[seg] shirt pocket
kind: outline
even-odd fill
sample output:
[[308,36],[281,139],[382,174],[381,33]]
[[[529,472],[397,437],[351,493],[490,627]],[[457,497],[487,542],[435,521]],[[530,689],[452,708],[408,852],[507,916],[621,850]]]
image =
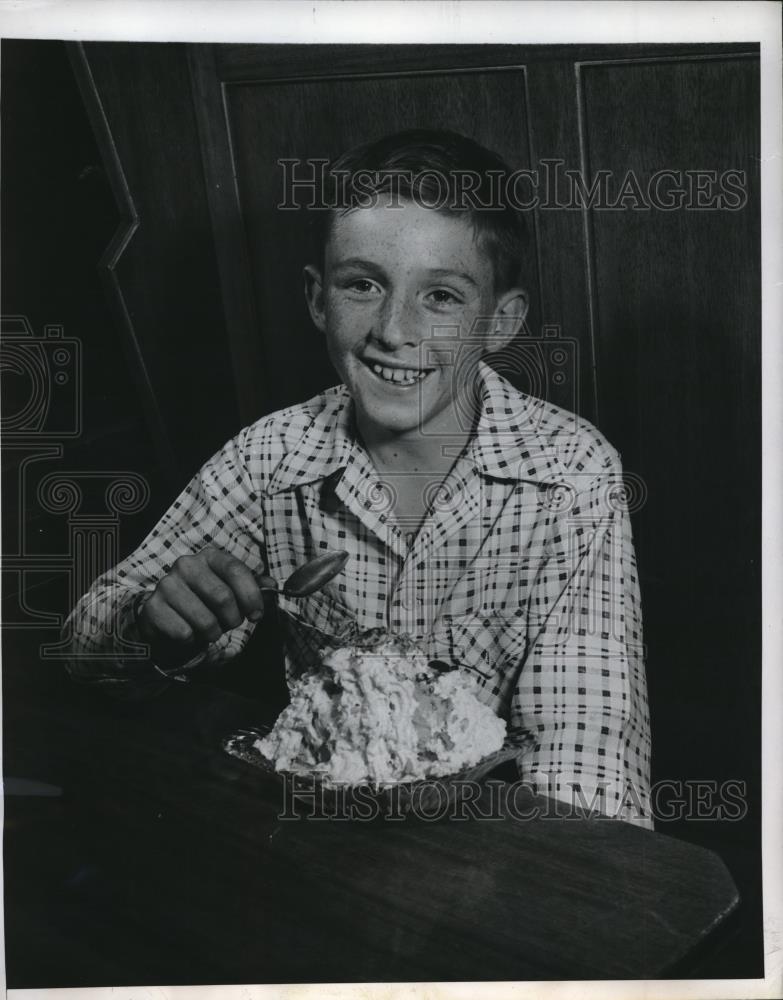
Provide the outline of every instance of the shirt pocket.
[[505,704],[509,701],[516,678],[527,649],[527,617],[525,609],[490,611],[460,615],[445,615],[442,621],[442,634],[446,640],[448,653],[452,662],[461,665],[478,678],[481,687],[487,691],[493,702]]

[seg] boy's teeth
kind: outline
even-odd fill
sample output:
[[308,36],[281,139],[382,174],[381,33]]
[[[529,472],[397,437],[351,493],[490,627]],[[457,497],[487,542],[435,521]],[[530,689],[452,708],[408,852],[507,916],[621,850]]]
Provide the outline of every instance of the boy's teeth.
[[394,368],[390,368],[373,363],[371,367],[374,372],[385,380],[398,384],[412,384],[424,377],[426,373],[410,369],[405,370]]

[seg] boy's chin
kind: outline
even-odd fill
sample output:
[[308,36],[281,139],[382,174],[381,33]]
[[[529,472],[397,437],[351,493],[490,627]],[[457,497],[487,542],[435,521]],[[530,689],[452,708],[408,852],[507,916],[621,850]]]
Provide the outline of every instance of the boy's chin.
[[411,437],[421,433],[422,423],[418,417],[407,414],[374,411],[365,414],[366,422],[384,436]]
[[388,405],[367,407],[363,414],[365,422],[385,436],[391,436],[411,438],[416,436],[425,437],[438,436],[439,432],[448,433],[447,427],[451,427],[452,422],[443,420],[445,413],[429,413],[420,409],[417,402],[413,407]]

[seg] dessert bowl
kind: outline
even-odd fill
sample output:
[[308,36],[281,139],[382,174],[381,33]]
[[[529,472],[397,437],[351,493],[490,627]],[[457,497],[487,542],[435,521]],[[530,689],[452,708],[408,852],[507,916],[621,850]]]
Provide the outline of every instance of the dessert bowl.
[[270,729],[243,730],[224,742],[226,752],[280,779],[287,793],[332,810],[337,801],[358,813],[363,805],[371,810],[392,800],[403,811],[423,811],[453,804],[460,794],[478,798],[476,784],[502,763],[519,758],[534,742],[534,735],[522,729],[509,730],[505,721],[481,700],[477,679],[464,667],[430,659],[414,637],[381,629],[357,631],[334,642],[324,642],[320,669],[305,672],[290,684],[290,702]]
[[223,742],[225,752],[275,779],[285,790],[290,806],[306,808],[308,815],[335,818],[338,809],[342,818],[369,818],[388,813],[390,808],[400,814],[417,814],[429,820],[443,817],[460,798],[476,799],[475,785],[483,781],[497,768],[509,761],[519,761],[535,742],[534,735],[520,728],[509,728],[503,746],[474,764],[453,774],[396,782],[349,784],[332,782],[325,774],[315,770],[278,770],[273,761],[267,758],[258,747],[258,743],[271,731],[271,726],[239,730]]

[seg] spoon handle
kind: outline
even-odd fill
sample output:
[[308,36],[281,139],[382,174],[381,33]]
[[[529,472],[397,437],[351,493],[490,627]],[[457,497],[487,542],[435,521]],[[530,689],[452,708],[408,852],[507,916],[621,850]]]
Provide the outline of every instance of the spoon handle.
[[277,594],[280,588],[276,580],[266,575],[261,575],[256,578],[259,588],[264,594],[269,593]]

